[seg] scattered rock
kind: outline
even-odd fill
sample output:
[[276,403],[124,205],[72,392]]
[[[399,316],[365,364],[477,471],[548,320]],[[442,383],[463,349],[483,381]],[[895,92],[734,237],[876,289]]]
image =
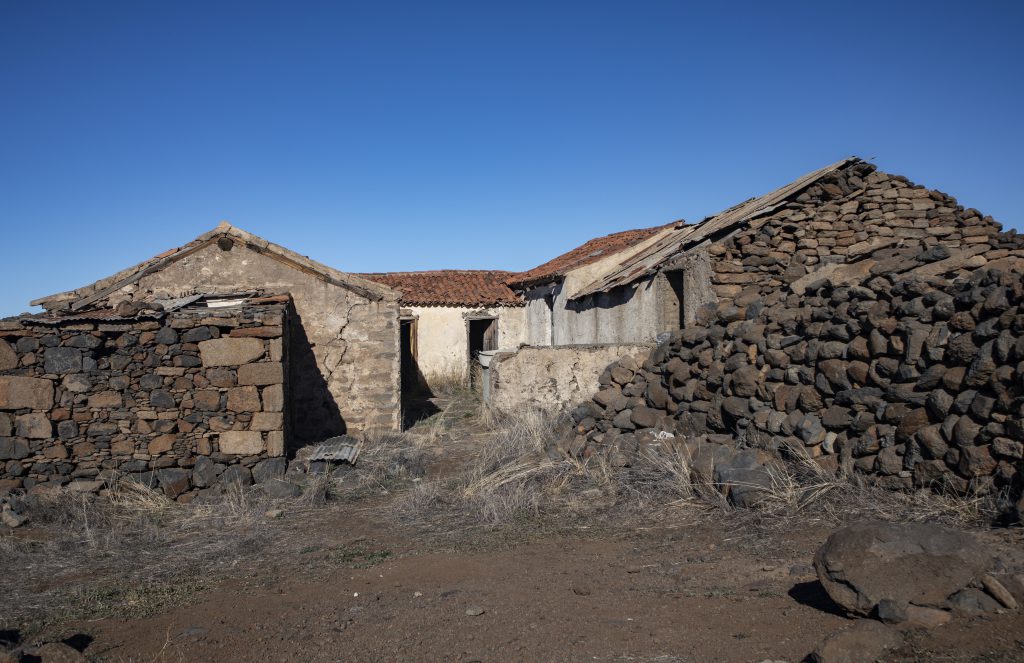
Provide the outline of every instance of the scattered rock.
[[899,648],[903,643],[903,638],[899,631],[872,620],[860,620],[853,625],[826,638],[807,658],[815,663],[873,663],[884,658],[887,653]]
[[833,533],[817,553],[814,563],[820,581],[833,601],[851,613],[867,615],[884,599],[920,606],[940,608],[949,607],[948,598],[985,574],[991,554],[970,535],[936,525],[915,523],[903,524],[868,522],[845,527]]
[[481,607],[477,606],[470,606],[465,610],[465,614],[472,617],[479,616],[485,614],[486,610]]

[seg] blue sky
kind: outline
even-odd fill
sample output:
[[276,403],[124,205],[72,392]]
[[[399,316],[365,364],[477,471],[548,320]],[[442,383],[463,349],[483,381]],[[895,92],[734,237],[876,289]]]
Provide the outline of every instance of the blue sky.
[[0,215],[3,243],[0,315],[17,314],[35,297],[83,285],[186,241],[225,220],[345,271],[532,267],[596,235],[683,218],[694,221],[850,154],[871,158],[883,169],[947,192],[1014,228],[1024,228],[1021,211],[1024,96],[1024,3],[1012,1],[944,2],[459,2],[140,2],[8,0],[0,4]]

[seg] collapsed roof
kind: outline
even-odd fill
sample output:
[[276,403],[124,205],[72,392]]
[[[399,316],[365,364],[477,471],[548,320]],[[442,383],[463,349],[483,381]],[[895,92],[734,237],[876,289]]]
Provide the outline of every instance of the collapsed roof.
[[716,240],[744,226],[755,218],[769,214],[819,180],[838,170],[862,160],[855,157],[850,157],[806,175],[778,189],[760,197],[751,199],[693,225],[679,225],[665,228],[658,233],[656,238],[640,250],[627,255],[603,275],[571,296],[575,299],[625,286],[654,273],[670,259],[703,243]]
[[514,274],[508,283],[512,288],[523,289],[561,279],[567,273],[575,269],[598,261],[619,252],[636,246],[663,230],[682,225],[683,221],[676,221],[665,225],[624,231],[593,239],[541,265],[530,270]]

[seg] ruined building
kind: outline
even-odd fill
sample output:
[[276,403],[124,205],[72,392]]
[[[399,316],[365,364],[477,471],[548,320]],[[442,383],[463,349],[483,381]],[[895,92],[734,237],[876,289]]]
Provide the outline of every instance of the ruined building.
[[[630,373],[612,412],[604,405],[581,423],[582,448],[599,449],[609,428],[628,430],[637,398],[645,399],[642,424],[668,427],[668,419],[700,424],[704,403],[721,404],[705,394],[694,407],[676,388],[665,356],[657,366],[668,400],[629,380],[657,373],[643,368],[661,341],[677,342],[680,329],[756,320],[766,314],[791,337],[814,333],[801,316],[823,315],[824,305],[801,307],[800,302],[828,288],[859,287],[897,271],[905,278],[951,282],[983,267],[1003,275],[1022,271],[1024,252],[1019,239],[976,210],[963,208],[954,199],[850,157],[695,224],[679,222],[597,238],[528,272],[446,271],[357,275],[337,271],[225,223],[187,244],[93,284],[36,300],[46,313],[2,321],[0,333],[0,480],[21,486],[40,481],[87,481],[107,471],[163,472],[170,486],[181,469],[199,486],[212,458],[219,473],[234,465],[249,468],[335,434],[400,429],[414,393],[489,365],[479,378],[496,407],[560,407],[585,401],[610,386],[607,366],[619,362],[619,378]],[[793,370],[765,363],[765,348],[753,352],[744,380],[788,386],[809,381],[831,398],[807,357],[791,358]],[[875,377],[908,381],[925,366],[892,366],[891,357],[880,363]],[[719,360],[715,350],[696,359],[702,376]],[[808,394],[803,414],[823,415]],[[828,455],[830,448],[815,436],[816,453]],[[792,415],[788,401],[774,404],[777,412]],[[1005,419],[1013,397],[995,410]],[[742,368],[738,359],[728,366],[730,374]],[[961,292],[946,286],[935,286],[940,293]],[[717,390],[717,372],[705,376]]]

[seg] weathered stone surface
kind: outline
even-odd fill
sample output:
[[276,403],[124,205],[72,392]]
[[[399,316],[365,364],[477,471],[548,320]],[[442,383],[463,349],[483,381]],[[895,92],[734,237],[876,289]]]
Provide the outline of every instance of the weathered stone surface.
[[44,358],[44,369],[46,373],[61,375],[71,373],[76,373],[81,371],[83,367],[83,356],[81,351],[75,348],[65,347],[52,347],[46,349],[43,354]]
[[256,412],[253,416],[250,426],[250,430],[257,431],[268,431],[281,430],[283,427],[283,414],[279,412],[275,413],[271,412]]
[[28,413],[30,414],[21,415],[16,418],[16,436],[31,439],[48,439],[52,437],[52,425],[46,414],[40,413]]
[[247,364],[264,356],[265,348],[263,340],[252,338],[219,338],[221,339],[204,340],[198,344],[203,365],[207,367],[237,366]]
[[251,473],[249,469],[241,465],[236,464],[228,466],[220,475],[219,480],[220,484],[226,487],[237,485],[244,486],[252,485],[253,481]]
[[172,450],[177,439],[177,436],[173,434],[165,434],[151,440],[148,446],[148,453],[152,455],[162,454]]
[[257,412],[261,410],[261,403],[258,389],[254,386],[243,386],[229,389],[227,393],[227,409],[236,412]]
[[54,389],[52,380],[18,376],[0,376],[0,409],[12,410],[26,408],[41,410],[50,409],[54,403]]
[[258,462],[251,470],[254,482],[260,483],[276,477],[283,477],[287,469],[287,460],[283,458],[272,458]]
[[19,460],[28,457],[29,453],[29,447],[26,441],[22,439],[9,437],[0,437],[0,460]]
[[936,608],[948,607],[948,597],[983,576],[991,558],[986,549],[968,534],[934,525],[917,523],[899,524],[868,522],[845,527],[832,534],[816,555],[814,564],[820,581],[835,602],[852,613],[866,615],[883,599]]
[[192,482],[197,488],[204,488],[212,486],[217,483],[217,466],[211,459],[206,456],[198,456],[193,467]]
[[177,468],[160,469],[155,473],[160,487],[167,496],[173,498],[177,497],[186,491],[191,487],[191,479],[190,472],[186,470]]
[[172,410],[177,408],[177,404],[173,395],[168,391],[160,389],[151,391],[149,397],[150,405],[155,408],[165,410]]
[[0,339],[0,371],[4,371],[16,368],[18,365],[18,357],[16,352],[7,341]]
[[264,338],[273,339],[280,338],[284,332],[280,326],[263,326],[261,327],[255,327],[235,329],[231,331],[230,336],[234,338]]
[[262,406],[264,411],[269,412],[282,412],[284,409],[284,390],[282,385],[271,385],[267,386],[262,389]]
[[263,491],[267,496],[273,499],[287,499],[299,497],[302,493],[302,489],[295,484],[280,478],[275,477],[259,483],[259,489]]
[[223,431],[219,437],[219,445],[221,453],[232,455],[240,455],[247,456],[262,453],[265,449],[263,438],[260,432],[256,431]]
[[280,430],[275,431],[271,431],[266,434],[267,455],[271,457],[280,457],[285,455],[285,441],[284,432]]
[[825,639],[807,658],[814,663],[873,663],[886,658],[887,653],[897,649],[903,644],[903,635],[897,630],[872,620],[860,620]]
[[237,380],[239,385],[254,385],[259,386],[281,384],[284,380],[282,363],[273,362],[260,362],[262,363],[248,364],[239,367],[237,373]]
[[90,396],[88,403],[90,408],[117,408],[121,407],[123,403],[122,398],[120,393],[115,391],[106,391],[96,393]]

